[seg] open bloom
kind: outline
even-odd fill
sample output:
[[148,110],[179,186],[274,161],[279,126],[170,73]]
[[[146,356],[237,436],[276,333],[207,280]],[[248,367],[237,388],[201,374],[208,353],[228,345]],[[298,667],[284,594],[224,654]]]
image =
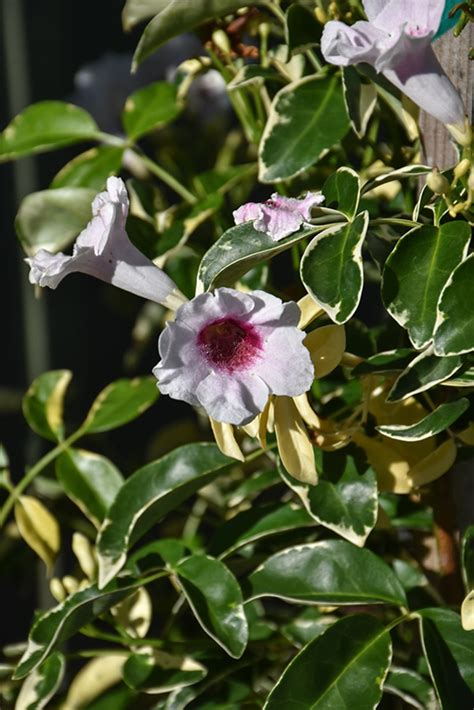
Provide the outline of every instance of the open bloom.
[[214,420],[239,425],[245,425],[264,409],[270,394],[296,396],[308,390],[312,384],[314,372],[309,353],[303,344],[305,334],[297,327],[301,313],[294,302],[284,303],[278,298],[259,290],[246,294],[227,288],[219,288],[214,292],[199,295],[178,309],[174,322],[169,322],[159,339],[160,362],[153,370],[161,392],[194,405],[201,405]]
[[369,21],[360,21],[349,27],[342,22],[332,21],[327,23],[324,30],[321,47],[324,56],[328,62],[342,66],[364,62],[370,64],[425,111],[447,125],[458,140],[462,139],[465,123],[465,113],[462,99],[442,68],[430,44],[440,27],[445,0],[364,0],[363,4]]
[[263,203],[247,203],[233,212],[234,219],[236,225],[253,220],[253,226],[255,230],[266,233],[273,241],[278,241],[299,230],[302,225],[310,219],[312,208],[324,202],[324,195],[307,192],[306,196],[302,199],[283,197],[276,193],[272,194],[271,198]]
[[98,194],[92,204],[92,219],[75,241],[72,257],[61,253],[53,254],[41,248],[33,258],[26,259],[31,268],[29,278],[31,283],[55,289],[65,276],[74,272],[81,272],[90,275],[147,299],[164,305],[171,308],[176,308],[186,300],[169,277],[140,252],[129,240],[125,227],[129,204],[128,197],[124,183],[120,178],[110,177],[107,181],[107,191]]

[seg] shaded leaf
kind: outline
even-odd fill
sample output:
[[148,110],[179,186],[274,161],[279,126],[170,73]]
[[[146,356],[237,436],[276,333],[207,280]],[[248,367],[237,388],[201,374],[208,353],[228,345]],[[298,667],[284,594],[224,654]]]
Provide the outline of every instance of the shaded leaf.
[[401,348],[393,350],[378,353],[368,358],[363,362],[359,364],[352,370],[352,374],[357,377],[361,375],[391,372],[399,370],[403,370],[410,361],[415,351],[411,348]]
[[355,615],[340,620],[306,646],[289,664],[268,697],[264,706],[265,710],[281,710],[299,707],[308,710],[325,710],[329,708],[375,708],[379,703],[382,693],[382,686],[390,664],[392,653],[390,635],[378,620],[368,615]]
[[[474,350],[474,322],[471,305],[474,294],[474,254],[471,254],[465,261],[458,266],[452,274],[441,296],[439,304],[439,312],[434,339],[435,347],[435,353],[442,356],[457,355]],[[464,224],[467,228],[470,236],[470,229],[467,223],[456,222],[455,225]]]
[[342,68],[342,73],[344,97],[347,112],[349,116],[352,129],[358,138],[363,138],[366,132],[369,121],[373,113],[377,100],[377,91],[372,81],[364,80],[353,65]]
[[462,362],[461,358],[457,356],[447,357],[439,357],[433,354],[431,348],[415,357],[404,371],[400,374],[390,391],[387,397],[387,402],[397,402],[419,393],[425,391],[438,384],[445,381],[461,368]]
[[321,191],[325,197],[325,206],[328,207],[334,206],[350,220],[356,215],[358,209],[360,198],[360,180],[358,174],[350,168],[342,167],[332,174],[326,181]]
[[432,172],[432,167],[421,165],[410,165],[394,170],[389,170],[385,173],[374,178],[369,179],[362,187],[362,194],[365,194],[375,188],[391,182],[409,178],[422,176]]
[[40,710],[46,707],[49,701],[54,695],[61,684],[64,675],[65,665],[65,661],[64,657],[61,653],[56,652],[47,659],[43,664],[29,675],[25,680],[16,701],[15,710]]
[[72,377],[72,373],[68,370],[58,370],[44,373],[35,379],[24,396],[22,404],[22,411],[29,425],[37,434],[53,441],[62,440],[64,435],[63,412],[64,398],[67,388]]
[[159,395],[155,379],[151,377],[137,377],[133,379],[122,379],[108,385],[96,398],[81,428],[88,433],[95,433],[107,431],[121,426],[131,421],[139,416],[151,406],[157,399]]
[[122,120],[125,131],[130,138],[135,140],[163,125],[173,120],[179,115],[183,108],[177,97],[177,86],[165,81],[158,81],[136,91],[127,99],[122,116]]
[[448,402],[439,406],[420,421],[411,425],[386,425],[376,427],[379,432],[388,437],[404,441],[417,441],[429,438],[443,431],[449,427],[469,408],[470,404],[468,398],[462,398],[452,402]]
[[20,496],[15,505],[14,510],[15,520],[22,538],[38,555],[42,559],[50,574],[60,548],[60,529],[56,519],[44,506],[40,501],[30,496]]
[[80,187],[98,191],[104,188],[107,178],[118,173],[121,167],[124,148],[119,146],[109,146],[103,145],[91,149],[77,156],[63,167],[53,180],[50,187],[55,189],[66,187]]
[[174,656],[159,650],[150,650],[130,655],[125,664],[123,670],[123,678],[126,684],[132,689],[150,694],[167,693],[182,687],[188,686],[200,681],[206,676],[207,672],[204,666],[189,657]]
[[286,14],[285,31],[285,38],[288,49],[289,58],[296,54],[304,51],[320,44],[322,32],[322,26],[316,19],[313,13],[306,8],[299,5],[290,5]]

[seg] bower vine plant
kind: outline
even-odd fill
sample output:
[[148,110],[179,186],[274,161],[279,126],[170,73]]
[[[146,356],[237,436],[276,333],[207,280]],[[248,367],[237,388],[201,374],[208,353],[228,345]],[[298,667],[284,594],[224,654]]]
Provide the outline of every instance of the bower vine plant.
[[[202,50],[177,67],[172,80],[156,82],[134,92],[124,104],[121,136],[104,134],[84,109],[55,100],[27,106],[0,134],[0,161],[10,161],[71,145],[79,152],[54,178],[49,188],[24,198],[15,223],[35,289],[57,289],[47,300],[63,299],[63,278],[99,279],[142,298],[137,330],[159,348],[152,360],[138,347],[130,370],[99,393],[80,427],[71,431],[67,387],[73,375],[68,369],[45,372],[32,383],[22,405],[30,429],[49,443],[46,454],[20,477],[9,475],[7,453],[1,451],[2,522],[42,559],[56,605],[38,611],[22,647],[3,649],[1,708],[173,709],[434,708],[466,710],[474,707],[474,529],[449,518],[459,462],[471,461],[474,442],[474,256],[471,245],[474,187],[471,126],[460,94],[433,53],[432,41],[448,30],[457,33],[473,18],[471,4],[428,0],[262,0],[256,4],[236,0],[127,0],[123,9],[124,29],[143,26],[132,69],[182,32],[196,33]],[[152,407],[158,421],[166,421],[171,398],[188,404],[195,428],[167,421],[165,454],[125,474],[126,466],[103,455],[99,434],[121,427],[129,449],[135,443],[126,425]],[[455,146],[457,158],[447,171],[423,163],[419,110],[434,116]],[[209,100],[205,111],[215,126],[187,136],[186,117],[194,88],[205,79],[220,85],[226,116]],[[460,506],[472,512],[468,491]],[[179,148],[184,135],[192,154]]]

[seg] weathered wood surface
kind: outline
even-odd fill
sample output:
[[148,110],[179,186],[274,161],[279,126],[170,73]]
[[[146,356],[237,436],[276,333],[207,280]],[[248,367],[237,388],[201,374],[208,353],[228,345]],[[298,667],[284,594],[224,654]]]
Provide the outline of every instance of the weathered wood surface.
[[[441,64],[452,81],[463,97],[468,114],[472,119],[474,94],[473,90],[474,78],[474,62],[468,58],[470,48],[474,46],[474,23],[471,23],[461,34],[458,38],[454,37],[451,31],[435,43],[434,47]],[[421,118],[421,125],[424,139],[425,157],[428,164],[442,169],[452,166],[456,161],[456,152],[449,138],[449,134],[443,125],[430,116],[423,114]]]

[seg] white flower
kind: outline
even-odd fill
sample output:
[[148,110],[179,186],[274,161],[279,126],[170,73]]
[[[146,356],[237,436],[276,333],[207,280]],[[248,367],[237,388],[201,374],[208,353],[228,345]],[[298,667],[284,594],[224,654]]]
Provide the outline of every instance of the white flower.
[[363,4],[369,21],[360,21],[349,27],[341,22],[333,21],[326,23],[321,44],[322,53],[328,62],[342,66],[364,62],[370,64],[425,111],[447,125],[458,140],[463,137],[465,122],[465,111],[461,97],[445,73],[436,56],[431,45],[440,25],[445,4],[444,0],[364,0]]
[[307,192],[306,196],[302,199],[284,197],[276,193],[272,194],[270,199],[262,203],[246,203],[233,212],[234,220],[236,225],[253,220],[253,226],[256,231],[264,232],[274,241],[278,241],[299,230],[301,226],[311,218],[311,211],[313,207],[322,204],[324,200],[324,195]]
[[154,369],[160,391],[175,399],[183,400],[193,405],[201,405],[214,420],[239,425],[245,425],[264,409],[270,394],[296,396],[307,391],[313,382],[314,370],[309,353],[303,343],[305,335],[297,326],[301,314],[295,302],[284,303],[278,298],[259,290],[246,294],[227,288],[219,288],[213,293],[203,293],[179,308],[174,322],[169,322],[159,339],[159,352],[162,359]]
[[33,258],[25,259],[31,268],[29,278],[31,283],[55,289],[65,276],[74,272],[80,272],[93,276],[144,298],[164,305],[170,308],[176,308],[186,301],[172,280],[146,257],[131,243],[125,230],[125,225],[128,212],[129,202],[125,186],[121,178],[111,177],[107,180],[107,191],[98,194],[92,204],[92,219],[75,241],[72,257],[61,253],[53,254],[43,249],[39,250]]

